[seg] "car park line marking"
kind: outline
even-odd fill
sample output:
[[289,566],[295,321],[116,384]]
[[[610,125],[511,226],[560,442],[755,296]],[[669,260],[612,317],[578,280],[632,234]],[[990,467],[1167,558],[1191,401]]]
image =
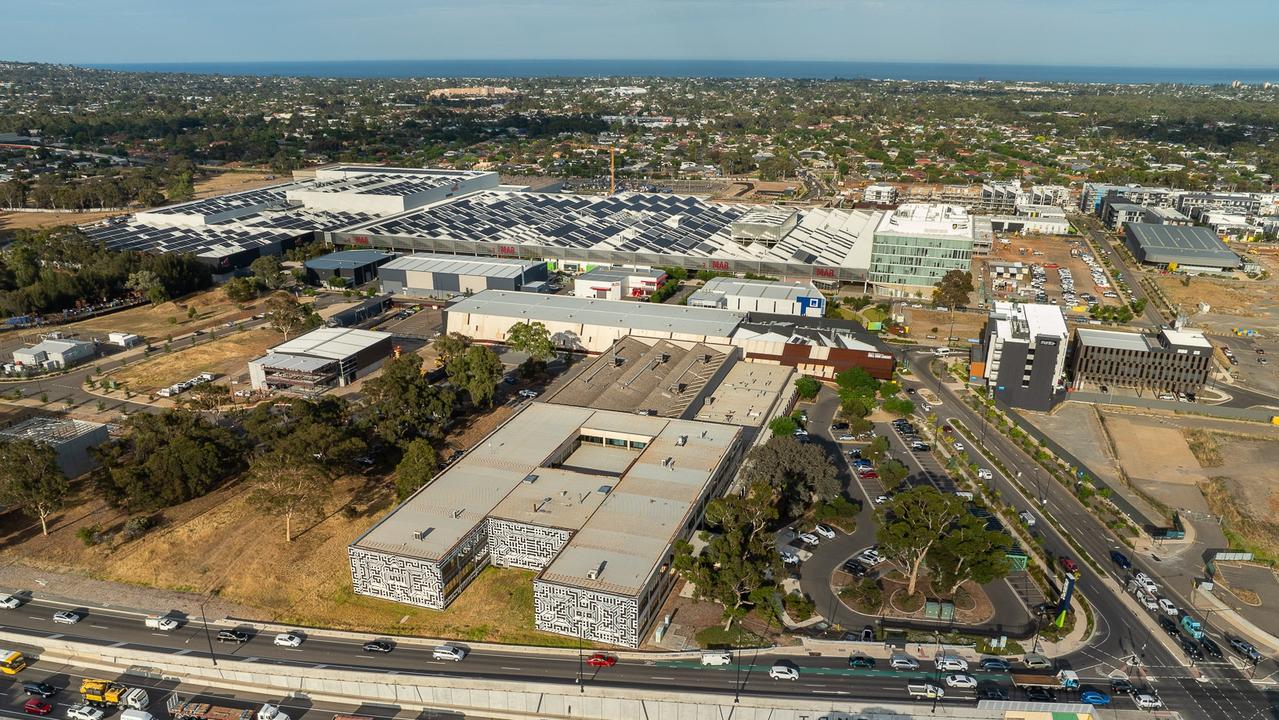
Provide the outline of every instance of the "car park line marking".
[[154,635],[152,636],[164,637],[168,637],[168,634],[164,633],[154,632],[150,634]]
[[37,616],[27,616],[31,619],[38,620],[43,620],[44,618]]

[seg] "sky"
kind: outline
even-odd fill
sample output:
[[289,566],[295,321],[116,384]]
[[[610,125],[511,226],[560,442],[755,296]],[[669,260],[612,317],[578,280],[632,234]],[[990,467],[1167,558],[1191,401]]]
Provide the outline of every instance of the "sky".
[[1274,31],[1279,27],[1279,0],[1267,0],[1003,0],[28,0],[6,11],[0,27],[0,59],[89,64],[94,63],[458,59],[657,59],[825,60],[1166,67],[1279,67]]

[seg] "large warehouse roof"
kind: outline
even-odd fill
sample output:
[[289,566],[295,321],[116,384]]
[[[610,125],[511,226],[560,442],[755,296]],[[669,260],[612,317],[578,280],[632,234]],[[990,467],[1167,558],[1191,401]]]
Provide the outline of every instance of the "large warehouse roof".
[[536,261],[529,261],[510,258],[490,258],[440,254],[414,254],[397,258],[384,266],[382,270],[403,270],[409,272],[422,272],[491,277],[515,278],[543,263]]
[[1204,227],[1135,223],[1127,225],[1126,232],[1131,242],[1136,242],[1139,258],[1144,262],[1160,264],[1173,263],[1227,268],[1233,268],[1241,265],[1241,259],[1211,230]]
[[390,337],[390,333],[347,328],[319,328],[294,339],[285,342],[270,349],[270,354],[296,355],[338,360],[346,359]]
[[517,318],[526,321],[568,323],[625,328],[637,331],[669,332],[709,337],[728,338],[746,314],[726,310],[557,295],[549,295],[489,289],[460,300],[447,308],[447,312]]
[[394,257],[390,254],[374,250],[345,250],[331,253],[306,260],[304,265],[309,268],[320,270],[352,269],[379,262],[384,259]]

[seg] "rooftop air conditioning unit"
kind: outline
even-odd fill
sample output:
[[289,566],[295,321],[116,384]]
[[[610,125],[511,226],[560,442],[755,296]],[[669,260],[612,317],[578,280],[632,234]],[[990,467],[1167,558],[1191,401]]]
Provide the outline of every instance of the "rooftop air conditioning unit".
[[598,567],[592,569],[587,572],[587,578],[591,580],[596,580],[601,577],[606,565],[606,561],[601,561]]

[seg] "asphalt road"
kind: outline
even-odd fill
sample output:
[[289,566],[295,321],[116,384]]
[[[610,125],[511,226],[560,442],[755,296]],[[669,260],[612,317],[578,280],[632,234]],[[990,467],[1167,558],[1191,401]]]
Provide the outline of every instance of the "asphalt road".
[[[929,356],[921,353],[910,355],[910,366],[914,373],[907,382],[928,387],[944,399],[934,410],[943,421],[961,424],[979,438],[978,448],[965,441],[970,454],[997,456],[1031,493],[1042,496],[1042,505],[1025,496],[995,468],[993,484],[1005,499],[1020,498],[1021,507],[1036,516],[1035,531],[1043,538],[1043,547],[1054,556],[1067,556],[1078,559],[1079,554],[1043,516],[1049,513],[1114,582],[1106,583],[1091,567],[1080,561],[1081,573],[1077,587],[1093,605],[1098,625],[1098,636],[1087,648],[1065,657],[1063,663],[1086,674],[1104,674],[1125,665],[1124,658],[1136,654],[1142,661],[1141,671],[1159,692],[1167,705],[1182,712],[1186,717],[1209,718],[1279,717],[1279,696],[1273,688],[1263,691],[1249,681],[1236,658],[1190,666],[1187,658],[1153,623],[1153,619],[1122,599],[1122,588],[1129,574],[1110,562],[1110,550],[1124,547],[1109,529],[1081,505],[1067,488],[1048,478],[1033,460],[999,433],[984,426],[981,418],[942,384],[932,372]],[[1139,556],[1123,548],[1135,567],[1159,581],[1158,562],[1153,557]],[[1188,590],[1161,583],[1164,595],[1183,608],[1193,607],[1186,597]],[[1259,677],[1273,671],[1269,660],[1256,670]]]

